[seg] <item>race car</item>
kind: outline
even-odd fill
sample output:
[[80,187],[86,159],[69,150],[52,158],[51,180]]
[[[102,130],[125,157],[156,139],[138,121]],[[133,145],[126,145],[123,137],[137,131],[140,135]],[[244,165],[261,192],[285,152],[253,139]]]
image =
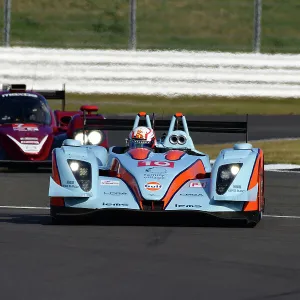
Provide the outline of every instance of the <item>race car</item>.
[[[65,89],[58,91],[30,91],[26,90],[26,85],[20,84],[4,86],[4,89],[0,93],[0,167],[30,167],[47,166],[51,167],[51,152],[56,147],[60,147],[65,139],[69,137],[81,140],[83,136],[87,137],[81,142],[87,144],[92,143],[108,147],[108,141],[97,131],[93,131],[92,135],[86,130],[85,125],[87,119],[97,119],[105,118],[101,115],[93,115],[90,113],[98,110],[97,106],[92,106],[86,105],[81,107],[81,111],[65,111]],[[50,99],[57,99],[62,100],[62,111],[56,110],[53,112],[46,101]],[[85,130],[85,135],[79,132]]]
[[[169,215],[173,213],[194,215],[200,221],[206,219],[217,221],[233,220],[246,226],[253,227],[261,220],[265,205],[264,190],[264,155],[262,149],[254,148],[247,141],[247,122],[192,121],[188,124],[185,116],[179,112],[173,115],[171,121],[163,120],[157,120],[151,123],[150,117],[145,113],[139,113],[136,117],[133,126],[130,120],[117,120],[107,119],[99,120],[98,125],[107,130],[128,130],[138,128],[141,117],[148,128],[158,130],[168,130],[158,142],[154,148],[148,149],[125,146],[113,146],[108,149],[97,146],[83,146],[78,141],[70,139],[65,140],[61,148],[53,149],[52,174],[49,187],[50,211],[53,222],[57,223],[73,220],[77,217],[85,217],[92,215],[102,217],[101,213],[122,211],[126,214],[132,212],[148,214],[155,213]],[[212,166],[208,155],[196,150],[189,132],[221,132],[246,134],[246,143],[239,143],[230,148],[221,150]]]

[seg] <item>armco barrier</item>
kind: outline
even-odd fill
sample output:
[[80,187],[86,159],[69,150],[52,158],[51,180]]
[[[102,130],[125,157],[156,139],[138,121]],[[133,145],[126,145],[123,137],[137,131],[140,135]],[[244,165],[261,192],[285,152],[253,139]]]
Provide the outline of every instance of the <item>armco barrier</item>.
[[47,89],[60,88],[64,82],[68,92],[82,93],[121,94],[178,95],[256,96],[275,97],[281,98],[288,97],[300,97],[300,55],[291,55],[241,54],[201,52],[146,51],[91,50],[23,48],[0,48],[0,83],[25,83],[30,87],[37,89]]

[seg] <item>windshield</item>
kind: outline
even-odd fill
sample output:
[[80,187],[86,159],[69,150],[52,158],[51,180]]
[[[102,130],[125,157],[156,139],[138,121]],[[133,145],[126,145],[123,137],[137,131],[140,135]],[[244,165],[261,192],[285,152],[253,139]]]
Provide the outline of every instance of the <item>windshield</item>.
[[35,123],[49,125],[51,122],[51,116],[48,108],[46,103],[44,99],[39,97],[38,95],[25,93],[21,95],[19,94],[8,93],[0,95],[0,124],[9,123]]

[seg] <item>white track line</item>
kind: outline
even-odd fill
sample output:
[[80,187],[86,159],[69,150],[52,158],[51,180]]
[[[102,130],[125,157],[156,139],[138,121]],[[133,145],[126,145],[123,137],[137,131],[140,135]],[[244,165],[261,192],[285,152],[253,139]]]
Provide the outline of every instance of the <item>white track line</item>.
[[43,210],[48,210],[51,208],[49,207],[37,207],[21,206],[0,206],[0,208],[16,209],[28,209]]
[[263,215],[263,217],[276,218],[281,218],[296,219],[300,219],[300,216],[292,216],[278,215]]

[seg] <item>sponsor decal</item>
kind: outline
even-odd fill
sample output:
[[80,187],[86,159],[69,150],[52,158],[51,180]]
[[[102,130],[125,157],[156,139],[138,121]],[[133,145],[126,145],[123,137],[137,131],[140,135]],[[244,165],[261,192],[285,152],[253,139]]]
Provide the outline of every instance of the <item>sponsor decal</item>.
[[202,206],[198,204],[193,205],[189,204],[175,204],[175,207],[178,208],[201,208]]
[[145,170],[146,173],[144,173],[144,179],[154,179],[158,180],[165,179],[165,174],[167,173],[167,169],[165,168],[160,168],[150,167]]
[[105,206],[112,207],[110,206],[115,207],[128,207],[129,205],[125,203],[113,203],[103,202],[102,205]]
[[238,193],[242,193],[247,191],[243,189],[242,189],[228,189],[228,192]]
[[23,151],[26,152],[38,152],[39,150],[39,146],[37,145],[24,145],[22,148]]
[[189,185],[189,187],[194,188],[205,188],[206,186],[206,182],[191,182]]
[[182,194],[181,192],[180,196],[188,196],[199,197],[197,196],[203,197],[203,194],[191,193],[184,193]]
[[163,168],[158,169],[153,167],[145,169],[145,172],[150,173],[167,173],[167,169]]
[[2,94],[2,97],[7,97],[22,96],[27,96],[31,97],[38,98],[38,96],[34,94],[24,93],[8,93],[6,94]]
[[100,185],[113,186],[119,186],[120,184],[120,182],[119,181],[107,180],[101,180]]
[[39,131],[39,129],[37,125],[35,124],[12,124],[13,130],[16,131]]
[[21,144],[33,144],[37,145],[40,143],[37,141],[25,141],[21,140]]
[[76,184],[75,181],[67,181],[67,184],[63,184],[62,186],[66,188],[79,188],[79,185]]
[[104,192],[104,195],[119,196],[127,195],[127,193],[125,192]]
[[154,180],[161,180],[165,179],[165,176],[160,174],[144,174],[144,179],[152,180],[156,179]]
[[139,129],[138,131],[137,129],[137,132],[135,136],[135,138],[140,139],[145,139],[146,138],[144,133],[143,130]]
[[20,140],[34,141],[38,141],[38,138],[36,137],[21,137]]
[[161,189],[162,187],[162,185],[158,182],[149,182],[144,185],[144,186],[147,190],[152,191],[157,191]]
[[138,163],[138,167],[148,167],[146,166],[155,167],[165,167],[174,168],[174,162],[160,161],[151,161],[147,160],[149,161],[139,161]]
[[8,137],[13,141],[21,148],[23,152],[28,153],[39,153],[42,148],[48,137],[48,135],[47,135],[43,138],[39,144],[34,145],[30,144],[31,145],[23,144],[23,143],[18,141],[14,138],[11,136],[7,134]]
[[233,188],[240,189],[241,189],[241,185],[233,185]]

